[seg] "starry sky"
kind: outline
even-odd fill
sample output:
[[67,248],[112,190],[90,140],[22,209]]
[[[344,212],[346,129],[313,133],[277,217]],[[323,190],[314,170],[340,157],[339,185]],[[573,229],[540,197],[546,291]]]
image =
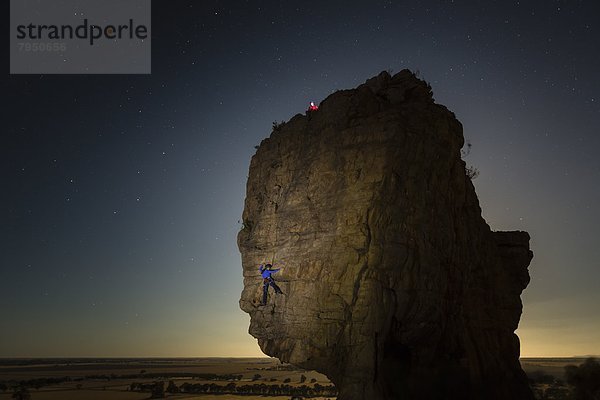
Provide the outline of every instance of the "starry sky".
[[535,256],[530,268],[532,282],[523,295],[524,311],[519,330],[523,356],[568,356],[600,353],[600,209],[600,51],[600,5],[595,1],[330,1],[322,2],[153,0],[152,75],[9,75],[7,49],[2,78],[2,108],[0,222],[0,357],[261,356],[255,340],[247,334],[249,319],[237,306],[242,284],[240,256],[236,246],[250,158],[261,140],[270,134],[272,122],[286,120],[339,89],[352,88],[383,70],[413,69],[432,85],[436,100],[456,113],[473,148],[466,160],[481,172],[475,184],[486,220],[494,230],[527,230]]

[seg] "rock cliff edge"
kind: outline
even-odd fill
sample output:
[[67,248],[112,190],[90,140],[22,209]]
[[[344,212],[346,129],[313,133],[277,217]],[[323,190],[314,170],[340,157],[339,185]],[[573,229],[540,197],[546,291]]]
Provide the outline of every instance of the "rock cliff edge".
[[[244,225],[237,238],[242,257],[244,284],[239,306],[251,316],[250,334],[257,338],[263,352],[286,362],[325,373],[337,386],[340,400],[425,399],[533,399],[519,361],[519,341],[515,333],[522,310],[520,295],[529,282],[528,266],[532,257],[527,232],[492,232],[483,218],[475,191],[459,153],[464,143],[462,126],[453,113],[434,102],[430,86],[406,69],[392,76],[385,71],[354,89],[335,92],[322,102],[318,111],[295,115],[290,121],[275,127],[270,137],[264,140],[251,160],[243,218]],[[276,295],[270,288],[267,306],[261,306],[262,282],[257,266],[273,261],[283,269],[274,275],[285,295]]]

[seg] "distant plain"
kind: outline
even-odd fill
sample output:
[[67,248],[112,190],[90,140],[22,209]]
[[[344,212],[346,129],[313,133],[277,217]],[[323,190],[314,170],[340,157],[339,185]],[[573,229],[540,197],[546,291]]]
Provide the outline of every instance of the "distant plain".
[[[196,384],[212,383],[224,386],[233,382],[237,385],[271,385],[310,386],[319,385],[326,386],[332,384],[326,376],[315,371],[308,371],[286,364],[280,363],[277,359],[267,358],[176,358],[172,359],[158,358],[132,359],[100,358],[80,359],[0,359],[0,382],[10,387],[17,382],[37,379],[70,378],[63,382],[30,389],[31,400],[133,400],[150,398],[150,393],[130,390],[132,383],[150,384],[159,381],[165,382],[165,389],[171,380],[179,387],[185,383]],[[574,358],[522,358],[521,363],[525,372],[529,374],[542,372],[564,380],[564,367],[570,364],[579,366],[586,358],[576,357]],[[178,399],[227,400],[253,400],[266,398],[261,395],[166,393],[166,398]],[[0,392],[0,400],[12,399],[12,391]],[[220,376],[219,380],[205,379],[200,375],[214,374]],[[270,399],[289,400],[291,396],[269,396]],[[227,375],[241,376],[240,379],[226,379]],[[312,397],[316,399],[333,399],[336,397]]]
[[[232,381],[239,385],[277,384],[282,385],[288,378],[291,386],[313,385],[318,384],[325,386],[332,384],[326,376],[314,371],[308,371],[280,363],[277,359],[267,358],[177,358],[171,359],[159,358],[137,359],[84,359],[0,359],[0,382],[9,385],[11,381],[25,381],[35,379],[71,377],[70,381],[30,390],[32,400],[125,400],[148,399],[151,393],[130,391],[130,386],[133,382],[148,383],[164,380],[166,388],[169,381],[173,381],[178,387],[187,382],[194,384],[213,383],[225,386]],[[217,394],[166,393],[166,398],[178,399],[227,400],[245,400],[264,399],[264,396]],[[241,380],[214,380],[181,376],[186,373],[192,374],[242,375]],[[0,392],[0,400],[11,399],[12,391]],[[269,396],[270,399],[289,400],[291,396]],[[336,397],[317,397],[314,399],[333,399]],[[139,375],[134,378],[121,378],[130,375]],[[301,383],[302,375],[306,377],[305,382]],[[157,379],[157,375],[164,376]],[[143,378],[144,374],[150,377]]]

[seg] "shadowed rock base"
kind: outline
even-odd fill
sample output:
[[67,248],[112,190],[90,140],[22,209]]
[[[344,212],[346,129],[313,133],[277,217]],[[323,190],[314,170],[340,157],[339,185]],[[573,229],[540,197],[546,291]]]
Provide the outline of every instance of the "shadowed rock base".
[[[527,232],[492,232],[482,217],[478,199],[459,152],[464,143],[461,123],[443,106],[434,103],[430,87],[406,69],[393,76],[384,72],[357,88],[335,92],[322,102],[318,111],[293,117],[263,141],[251,161],[243,216],[244,228],[239,232],[238,243],[242,256],[244,286],[239,306],[251,316],[250,331],[266,355],[327,374],[339,389],[339,400],[420,399],[533,399],[524,373],[519,365],[519,341],[515,333],[522,310],[520,294],[530,281],[527,268],[532,257]],[[257,265],[266,261],[281,263],[276,278],[285,296],[270,293],[267,306],[260,306],[262,284]]]

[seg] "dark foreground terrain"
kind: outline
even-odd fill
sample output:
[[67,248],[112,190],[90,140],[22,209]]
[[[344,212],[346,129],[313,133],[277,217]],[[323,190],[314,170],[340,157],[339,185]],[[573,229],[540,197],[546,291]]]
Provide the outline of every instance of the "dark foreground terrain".
[[[27,392],[32,400],[129,400],[155,398],[222,400],[244,399],[251,400],[268,397],[274,399],[289,399],[293,396],[320,399],[335,399],[335,389],[325,375],[312,371],[306,371],[270,358],[184,358],[167,359],[0,359],[0,400],[14,398],[15,392],[22,393],[27,399]],[[568,399],[571,391],[565,380],[565,365],[581,365],[585,358],[521,358],[521,364],[531,380],[531,384],[538,399]]]
[[162,359],[0,359],[0,400],[12,399],[15,392],[26,391],[32,400],[129,400],[155,398],[192,399],[215,399],[226,400],[241,399],[252,400],[268,396],[274,399],[289,399],[293,396],[309,397],[319,399],[335,399],[335,389],[324,375],[282,364],[277,359],[263,358],[214,358]]

